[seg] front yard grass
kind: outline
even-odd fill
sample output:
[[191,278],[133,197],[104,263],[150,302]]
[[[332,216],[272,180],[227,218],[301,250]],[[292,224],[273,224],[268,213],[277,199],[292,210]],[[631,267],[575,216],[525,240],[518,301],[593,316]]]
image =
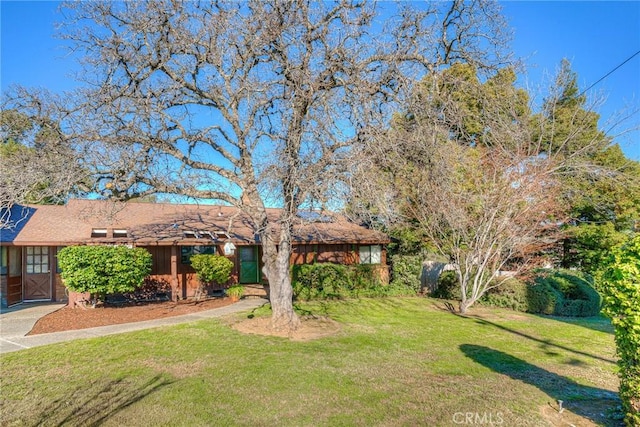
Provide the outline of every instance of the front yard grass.
[[[505,310],[480,308],[473,317],[459,317],[440,308],[441,302],[422,298],[393,298],[304,303],[302,310],[331,317],[343,326],[338,334],[312,341],[298,342],[281,338],[242,334],[228,327],[229,321],[208,320],[195,323],[43,347],[2,355],[0,373],[1,425],[82,425],[191,426],[222,425],[281,426],[458,425],[472,417],[475,423],[511,426],[554,425],[561,417],[577,425],[600,424],[615,425],[619,422],[607,414],[619,404],[612,329],[607,321],[601,317],[577,320],[539,317]],[[558,413],[558,400],[563,400],[564,413]]]

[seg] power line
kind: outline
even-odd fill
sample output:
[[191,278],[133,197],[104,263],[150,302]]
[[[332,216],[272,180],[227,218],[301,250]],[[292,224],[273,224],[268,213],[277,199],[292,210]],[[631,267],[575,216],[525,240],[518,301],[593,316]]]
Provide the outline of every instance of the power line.
[[597,84],[606,78],[633,58],[637,55],[640,54],[640,50],[636,52],[628,58],[614,68],[605,75],[592,84],[587,88],[581,92],[578,96],[581,96]]

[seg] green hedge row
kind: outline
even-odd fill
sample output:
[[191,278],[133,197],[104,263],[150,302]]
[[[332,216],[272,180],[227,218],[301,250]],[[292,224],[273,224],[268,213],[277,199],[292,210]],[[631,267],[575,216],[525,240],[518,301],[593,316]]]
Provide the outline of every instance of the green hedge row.
[[[590,276],[574,271],[552,270],[550,271],[541,271],[532,283],[525,283],[516,279],[510,279],[498,287],[491,290],[481,299],[481,303],[492,306],[502,307],[524,312],[564,316],[586,317],[596,315],[600,312],[601,304],[601,297],[593,287],[593,281]],[[460,300],[460,288],[454,272],[448,271],[441,275],[438,283],[438,287],[433,296],[439,298]]]
[[409,288],[395,284],[386,285],[379,280],[375,265],[345,265],[329,263],[315,263],[317,264],[292,265],[292,285],[295,298],[299,300],[314,300],[389,296],[415,295],[415,291]]

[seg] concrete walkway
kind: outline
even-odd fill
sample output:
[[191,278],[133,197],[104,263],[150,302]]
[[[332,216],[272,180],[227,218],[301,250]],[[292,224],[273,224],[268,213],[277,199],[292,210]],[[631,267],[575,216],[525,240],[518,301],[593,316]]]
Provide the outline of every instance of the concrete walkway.
[[97,337],[158,327],[177,324],[218,317],[233,313],[252,310],[267,303],[266,299],[258,298],[242,299],[237,303],[219,308],[184,315],[139,322],[97,327],[92,328],[26,336],[39,318],[64,306],[64,304],[34,304],[30,306],[23,305],[18,307],[5,310],[0,314],[0,354],[50,344],[80,339]]

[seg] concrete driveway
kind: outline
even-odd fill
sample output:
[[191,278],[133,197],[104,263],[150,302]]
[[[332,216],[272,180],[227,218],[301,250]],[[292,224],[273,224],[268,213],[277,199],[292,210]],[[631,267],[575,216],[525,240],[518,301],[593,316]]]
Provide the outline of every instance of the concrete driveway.
[[23,303],[7,309],[3,309],[0,315],[0,353],[20,350],[29,347],[19,343],[33,327],[38,319],[65,306],[65,304],[57,303]]

